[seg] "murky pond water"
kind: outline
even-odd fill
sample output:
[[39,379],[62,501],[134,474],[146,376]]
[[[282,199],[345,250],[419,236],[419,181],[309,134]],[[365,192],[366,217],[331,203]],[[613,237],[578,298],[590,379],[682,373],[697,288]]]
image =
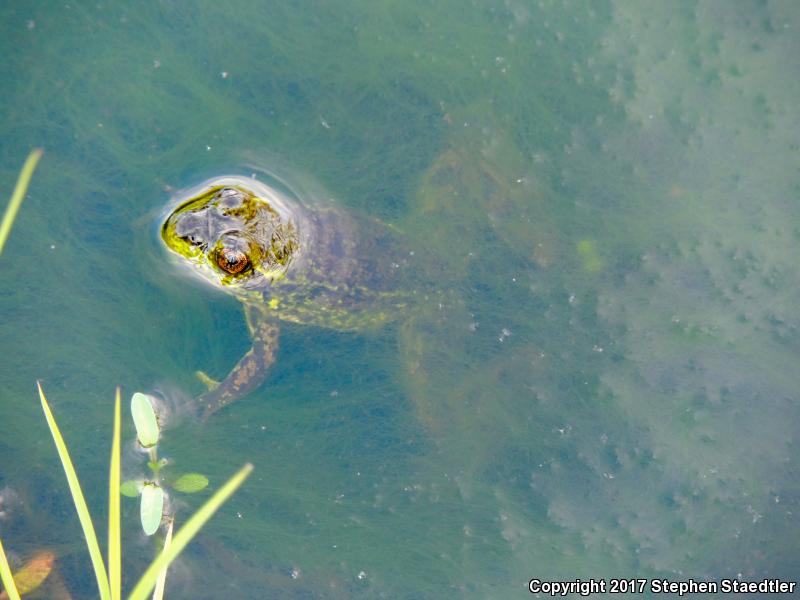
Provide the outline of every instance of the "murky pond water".
[[[0,264],[0,495],[0,533],[6,546],[21,559],[44,547],[55,551],[61,576],[75,597],[92,597],[89,561],[35,394],[34,380],[43,380],[99,519],[103,519],[113,386],[190,397],[202,392],[196,369],[222,378],[250,345],[238,302],[178,274],[157,238],[158,220],[174,191],[222,174],[286,169],[300,186],[313,184],[347,211],[380,219],[403,234],[424,266],[416,283],[439,290],[425,308],[369,334],[285,323],[278,358],[264,387],[214,415],[205,425],[187,419],[169,431],[161,449],[179,468],[206,473],[216,488],[246,460],[256,472],[171,570],[167,598],[504,598],[528,596],[528,581],[622,578],[797,580],[800,498],[798,465],[800,280],[798,73],[800,9],[794,2],[594,2],[435,2],[238,2],[190,7],[180,3],[11,3],[1,9],[0,188],[7,194],[30,147],[47,150]],[[127,586],[151,558],[155,547],[138,532],[136,503],[124,503]],[[202,501],[202,495],[179,498],[178,521]]]

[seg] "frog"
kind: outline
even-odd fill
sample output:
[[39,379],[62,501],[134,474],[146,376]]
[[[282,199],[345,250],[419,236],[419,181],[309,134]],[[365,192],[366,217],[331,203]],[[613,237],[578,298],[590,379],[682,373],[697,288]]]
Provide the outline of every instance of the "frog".
[[262,386],[276,358],[282,324],[289,323],[353,332],[374,331],[408,314],[410,306],[425,293],[412,285],[421,266],[401,230],[376,218],[348,210],[321,194],[305,194],[303,188],[286,183],[285,178],[226,175],[210,179],[187,191],[176,194],[161,219],[160,236],[171,257],[190,274],[240,300],[252,345],[223,380],[217,382],[201,371],[197,373],[208,389],[193,401],[204,419]]
[[[486,335],[487,321],[499,317],[499,307],[480,304],[488,298],[472,291],[495,281],[493,270],[507,268],[509,288],[526,286],[539,293],[539,286],[557,276],[558,267],[563,267],[565,250],[548,206],[554,197],[538,165],[540,159],[527,157],[503,122],[495,116],[489,105],[470,106],[446,115],[446,124],[458,123],[459,127],[449,127],[444,143],[421,173],[409,204],[414,225],[408,232],[433,255],[447,255],[447,273],[438,273],[440,285],[460,291],[458,296],[448,296],[447,310],[405,322],[400,329],[405,390],[425,431],[435,437],[446,436],[458,419],[464,425],[486,410],[465,411],[467,405],[474,407],[474,390],[494,378],[501,387],[502,369],[495,370],[487,356],[482,357],[481,369],[466,368],[465,354],[479,355],[475,348],[494,343],[522,354],[519,335],[508,341],[514,327],[502,322],[488,339]],[[543,351],[531,340],[524,351],[533,365]],[[503,353],[497,364],[514,363],[514,356]],[[443,224],[450,230],[442,235]]]

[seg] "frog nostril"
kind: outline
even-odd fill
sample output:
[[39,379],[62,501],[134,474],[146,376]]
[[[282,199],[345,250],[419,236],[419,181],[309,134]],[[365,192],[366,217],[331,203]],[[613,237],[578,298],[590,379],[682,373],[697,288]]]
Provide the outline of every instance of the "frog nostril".
[[203,239],[199,236],[195,234],[188,234],[183,236],[182,235],[182,239],[194,246],[203,246],[204,244]]

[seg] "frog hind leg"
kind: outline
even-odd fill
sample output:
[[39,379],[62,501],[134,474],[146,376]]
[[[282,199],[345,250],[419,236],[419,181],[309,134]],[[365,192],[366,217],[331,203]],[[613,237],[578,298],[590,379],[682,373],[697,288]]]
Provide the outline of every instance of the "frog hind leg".
[[465,353],[469,343],[471,317],[464,302],[454,293],[445,293],[433,298],[409,319],[400,325],[398,332],[398,341],[400,360],[405,372],[402,379],[406,394],[413,405],[418,419],[428,432],[437,437],[445,433],[458,415],[463,413],[463,397],[459,392],[468,374],[463,366]]
[[223,380],[199,397],[198,404],[203,413],[203,420],[235,400],[258,388],[266,378],[268,370],[274,361],[278,349],[279,335],[279,326],[275,319],[269,316],[265,309],[258,306],[245,305],[245,315],[252,342],[252,346]]

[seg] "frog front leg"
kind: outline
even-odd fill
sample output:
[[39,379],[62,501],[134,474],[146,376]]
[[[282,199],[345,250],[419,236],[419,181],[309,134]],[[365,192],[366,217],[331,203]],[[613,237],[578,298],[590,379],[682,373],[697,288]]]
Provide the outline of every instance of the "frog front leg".
[[229,373],[225,379],[198,398],[198,403],[203,412],[203,420],[207,419],[210,415],[260,386],[266,378],[268,369],[274,361],[278,349],[279,335],[279,326],[276,320],[269,315],[265,307],[254,305],[245,305],[244,309],[247,325],[252,341],[252,346]]

